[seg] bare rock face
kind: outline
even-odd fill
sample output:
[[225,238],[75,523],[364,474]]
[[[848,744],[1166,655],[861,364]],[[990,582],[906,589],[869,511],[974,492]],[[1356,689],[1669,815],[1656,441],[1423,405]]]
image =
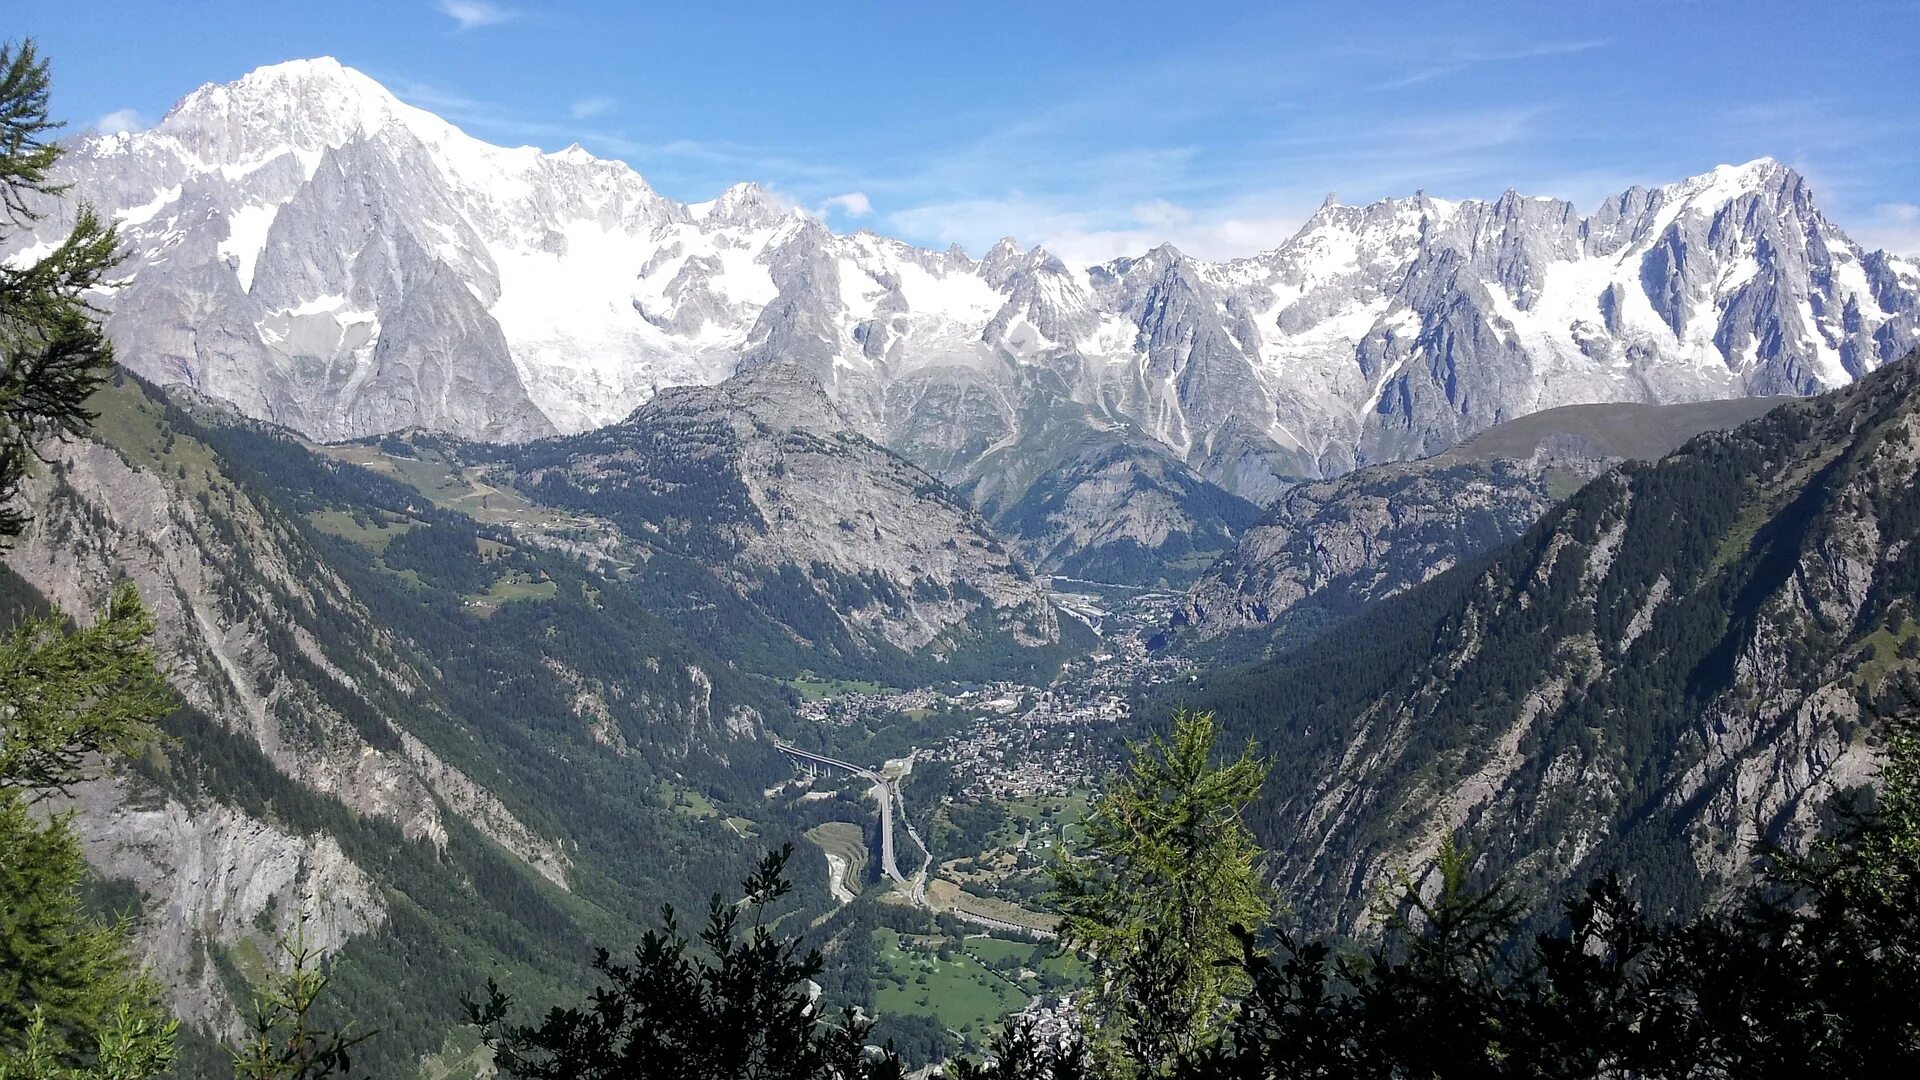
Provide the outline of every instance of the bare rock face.
[[[749,183],[691,206],[660,197],[632,170],[573,148],[554,154],[484,145],[330,59],[282,63],[187,95],[153,131],[79,140],[64,164],[77,192],[117,220],[132,252],[128,281],[105,298],[122,360],[155,380],[182,382],[318,439],[343,439],[417,427],[483,440],[517,441],[611,425],[665,387],[715,384],[743,368],[792,363],[813,375],[856,428],[964,490],[1058,457],[1057,432],[1127,432],[1203,481],[1265,506],[1296,481],[1333,478],[1361,465],[1428,457],[1490,426],[1546,408],[1588,402],[1660,403],[1831,390],[1875,369],[1920,342],[1920,267],[1890,254],[1864,251],[1821,214],[1803,177],[1767,159],[1613,197],[1586,217],[1565,201],[1509,193],[1491,201],[1447,201],[1421,193],[1355,208],[1328,203],[1278,249],[1217,264],[1166,247],[1090,268],[1003,240],[978,261],[865,233],[843,236]],[[1103,548],[1091,521],[1054,521],[1029,548],[1052,553],[1063,534]],[[40,234],[19,236],[4,257],[44,244],[66,223],[56,210]],[[1210,510],[1181,508],[1202,534],[1219,525]]]
[[953,644],[980,631],[1004,632],[1024,646],[1056,642],[1060,629],[1044,589],[999,541],[976,512],[937,479],[858,433],[811,373],[795,365],[770,364],[749,369],[718,386],[666,389],[623,422],[588,434],[531,445],[515,459],[519,485],[545,500],[592,509],[621,527],[632,539],[727,568],[745,594],[793,586],[820,598],[848,628],[908,651]]
[[1657,459],[1701,432],[1726,428],[1757,416],[1785,399],[1750,398],[1655,407],[1629,404],[1571,406],[1537,413],[1489,429],[1454,449],[1426,460],[1364,467],[1335,480],[1303,483],[1287,491],[1190,589],[1174,623],[1203,638],[1263,627],[1310,630],[1421,583],[1517,539],[1574,487],[1622,461]]
[[154,977],[171,990],[176,1014],[199,1029],[235,1039],[242,1034],[240,1019],[248,1002],[236,1002],[205,957],[209,947],[234,948],[248,942],[264,957],[275,957],[276,941],[300,929],[310,947],[332,955],[351,938],[377,927],[387,918],[386,902],[376,881],[346,857],[331,836],[299,836],[220,804],[190,808],[171,798],[155,801],[124,780],[101,780],[81,786],[64,809],[70,809],[89,863],[103,878],[134,884],[144,899],[139,938],[142,957]]

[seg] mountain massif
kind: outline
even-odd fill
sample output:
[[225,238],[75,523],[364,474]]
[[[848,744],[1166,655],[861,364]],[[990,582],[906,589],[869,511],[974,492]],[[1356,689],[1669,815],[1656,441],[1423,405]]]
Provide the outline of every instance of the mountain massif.
[[[485,145],[330,59],[284,63],[190,93],[153,130],[78,140],[63,163],[74,190],[119,223],[132,254],[123,284],[103,299],[123,363],[158,383],[181,383],[318,440],[345,440],[416,427],[478,440],[522,441],[611,425],[665,387],[712,384],[763,363],[797,364],[817,379],[857,431],[917,462],[992,514],[1043,570],[1105,568],[1152,581],[1138,557],[1198,564],[1250,516],[1239,499],[1265,506],[1296,480],[1332,478],[1362,464],[1428,456],[1498,422],[1553,406],[1598,401],[1661,402],[1832,389],[1878,367],[1920,341],[1920,271],[1904,259],[1859,248],[1821,214],[1801,176],[1769,159],[1614,196],[1584,217],[1566,202],[1510,193],[1490,202],[1410,196],[1353,208],[1329,202],[1281,247],[1249,258],[1208,264],[1169,247],[1087,268],[1004,240],[980,257],[926,250],[865,232],[845,236],[751,184],[696,205],[664,198],[628,167],[573,148],[553,154]],[[22,257],[67,225],[71,210],[59,209],[0,256]],[[1127,523],[1101,521],[1121,491],[1138,492]]]
[[[1089,267],[1005,239],[979,256],[845,234],[752,184],[691,205],[661,195],[624,163],[482,143],[331,59],[281,63],[189,94],[152,130],[74,140],[59,177],[116,223],[128,256],[95,303],[122,364],[88,437],[50,441],[21,501],[31,520],[0,568],[0,605],[84,615],[127,579],[157,615],[156,649],[180,702],[161,743],[68,799],[104,906],[138,913],[138,946],[196,1031],[228,1037],[276,938],[300,923],[333,962],[341,1012],[382,1018],[381,1074],[476,1072],[455,995],[504,972],[529,1008],[565,998],[593,942],[630,942],[661,900],[697,905],[771,845],[800,844],[780,918],[821,932],[843,968],[872,967],[879,903],[851,908],[850,867],[894,862],[891,802],[873,836],[861,780],[800,788],[774,734],[891,755],[940,740],[981,772],[900,816],[979,841],[950,861],[986,889],[988,818],[968,800],[1028,783],[1083,806],[1094,765],[1068,777],[1016,758],[1043,743],[1057,763],[1182,705],[1212,710],[1274,759],[1253,817],[1288,902],[1320,929],[1364,930],[1372,889],[1456,839],[1536,899],[1615,867],[1664,910],[1686,910],[1742,874],[1754,842],[1804,838],[1825,795],[1872,779],[1876,746],[1866,707],[1894,674],[1920,668],[1920,267],[1858,246],[1820,213],[1804,177],[1768,158],[1614,196],[1589,215],[1548,197],[1327,203],[1277,249],[1216,264],[1167,247]],[[0,244],[8,267],[30,265],[74,224],[77,202],[35,200],[38,223]],[[1034,872],[1054,813],[1005,828],[1009,861]],[[1052,595],[1047,577],[1084,579],[1085,595]],[[1126,620],[1172,610],[1172,635]],[[1108,596],[1146,601],[1109,621]],[[1258,653],[1247,668],[1188,663]]]
[[1812,834],[1826,798],[1873,778],[1876,736],[1866,705],[1920,661],[1920,627],[1913,610],[1920,579],[1920,356],[1899,362],[1843,390],[1784,405],[1732,431],[1704,434],[1657,463],[1626,463],[1594,479],[1498,553],[1374,605],[1319,639],[1268,664],[1211,678],[1185,701],[1217,710],[1273,753],[1276,769],[1257,823],[1278,852],[1277,879],[1298,908],[1328,927],[1364,925],[1372,884],[1402,869],[1418,873],[1446,837],[1474,852],[1480,873],[1503,875],[1542,898],[1616,869],[1663,910],[1688,910],[1742,873],[1759,842],[1795,843]]

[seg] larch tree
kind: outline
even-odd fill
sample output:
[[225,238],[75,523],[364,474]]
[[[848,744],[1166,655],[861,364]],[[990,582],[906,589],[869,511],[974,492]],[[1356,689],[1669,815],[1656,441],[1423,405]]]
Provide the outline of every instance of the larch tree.
[[1091,955],[1094,978],[1087,1015],[1093,1053],[1102,1071],[1114,1075],[1160,1075],[1179,1056],[1212,1038],[1229,1016],[1231,1000],[1245,988],[1245,972],[1233,964],[1242,951],[1234,928],[1262,925],[1272,914],[1273,901],[1260,872],[1261,850],[1241,814],[1259,793],[1269,768],[1249,744],[1233,760],[1215,761],[1219,729],[1211,714],[1177,713],[1170,732],[1130,746],[1131,760],[1110,784],[1087,819],[1082,849],[1059,862],[1054,871],[1055,896],[1063,916],[1061,942]]
[[[171,1061],[175,1027],[132,955],[126,926],[103,924],[86,911],[81,896],[87,868],[66,816],[39,813],[35,805],[80,783],[103,758],[126,753],[146,739],[171,700],[146,644],[154,625],[130,585],[118,590],[92,625],[74,629],[58,612],[26,620],[0,639],[0,1080],[87,1077],[133,1080],[162,1073]],[[111,351],[88,299],[116,262],[116,236],[89,208],[79,207],[68,235],[37,258],[0,263],[0,543],[20,535],[30,523],[18,500],[24,483],[48,442],[80,435],[94,417],[86,403],[112,371]],[[52,173],[60,153],[48,111],[50,76],[47,64],[29,43],[0,46],[0,244],[42,218],[65,192]]]

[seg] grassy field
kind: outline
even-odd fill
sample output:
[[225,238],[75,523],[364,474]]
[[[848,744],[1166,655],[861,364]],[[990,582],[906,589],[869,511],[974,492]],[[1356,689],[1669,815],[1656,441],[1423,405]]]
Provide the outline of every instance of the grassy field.
[[561,511],[533,503],[513,490],[490,483],[477,468],[465,467],[430,448],[420,448],[415,458],[387,453],[372,444],[314,446],[316,452],[388,475],[421,492],[437,506],[461,512],[484,523],[552,530],[581,527],[592,523]]
[[1090,811],[1091,793],[1084,790],[1077,790],[1066,796],[1036,796],[1007,801],[1004,805],[1009,817],[1008,827],[996,833],[992,840],[1000,847],[1009,848],[1017,844],[1024,830],[1030,834],[1029,849],[1043,858],[1048,857],[1054,845],[1063,834],[1070,845],[1081,838],[1080,824]]
[[1009,979],[983,965],[980,960],[949,943],[950,959],[942,959],[932,951],[942,939],[932,938],[903,938],[890,928],[877,931],[876,1012],[930,1016],[948,1028],[984,1043],[998,1027],[1001,1018],[1026,1006],[1029,994]]
[[166,421],[164,406],[147,398],[132,382],[118,387],[109,385],[88,399],[88,406],[99,415],[92,426],[92,436],[123,453],[133,463],[183,482],[189,492],[205,491],[228,484],[211,450],[195,439],[177,435]]
[[868,851],[863,830],[857,825],[847,822],[829,822],[809,828],[804,835],[826,854],[837,856],[845,860],[849,868],[845,882],[846,889],[858,895],[865,880]]
[[852,693],[875,694],[882,692],[884,688],[874,682],[831,679],[822,679],[810,672],[803,673],[787,681],[808,701]]
[[1920,639],[1920,624],[1903,615],[1898,626],[1892,628],[1882,627],[1860,640],[1856,648],[1871,646],[1874,650],[1873,658],[1860,665],[1854,673],[1855,684],[1871,690],[1876,689],[1889,673],[1897,669],[1909,669],[1920,666],[1920,662],[1905,659],[1899,654],[1902,648],[1913,649],[1916,639]]
[[[967,938],[964,944],[965,951],[984,964],[1003,967],[1007,961],[1017,962],[1023,967],[1040,974],[1052,976],[1054,981],[1077,986],[1084,985],[1088,977],[1086,965],[1076,956],[1059,952],[1050,946],[1042,946],[990,937]],[[1046,989],[1037,978],[1020,980],[1031,995],[1039,993]],[[1033,961],[1036,954],[1042,956],[1036,966]]]
[[536,580],[524,572],[511,572],[496,579],[485,594],[468,594],[466,601],[469,607],[482,616],[490,615],[505,603],[521,600],[548,600],[557,596],[557,584],[551,580]]
[[719,817],[719,812],[712,802],[701,793],[663,782],[660,789],[661,802],[676,812],[699,818]]
[[387,546],[393,538],[413,528],[418,523],[410,519],[377,511],[372,512],[377,521],[371,524],[359,520],[352,514],[342,510],[313,511],[307,515],[308,521],[319,531],[348,540],[378,553],[384,553]]

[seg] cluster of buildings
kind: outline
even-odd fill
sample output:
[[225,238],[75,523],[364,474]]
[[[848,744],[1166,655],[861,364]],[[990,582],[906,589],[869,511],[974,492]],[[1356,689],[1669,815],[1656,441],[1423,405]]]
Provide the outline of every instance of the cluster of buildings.
[[1070,995],[1058,994],[1042,994],[1034,997],[1018,1015],[1020,1021],[1032,1023],[1034,1036],[1041,1044],[1058,1051],[1081,1039],[1079,1014]]
[[934,708],[947,696],[932,688],[919,688],[910,690],[874,693],[852,692],[805,701],[796,710],[796,717],[813,723],[844,724],[889,717],[909,710]]
[[1102,642],[1098,650],[1069,662],[1050,686],[1040,687],[1009,681],[958,684],[898,691],[845,693],[804,702],[797,711],[801,720],[830,725],[883,722],[899,716],[942,711],[967,716],[965,728],[934,745],[918,747],[913,757],[951,763],[960,782],[956,789],[961,798],[998,800],[1065,796],[1095,780],[1108,765],[1095,750],[1094,734],[1126,723],[1131,698],[1145,688],[1191,677],[1191,662],[1156,651],[1151,643],[1179,599],[1177,595],[1143,592],[1118,603],[1076,594],[1056,594],[1065,606],[1101,630]]
[[1027,707],[1014,713],[982,716],[963,733],[949,737],[927,756],[952,764],[962,796],[971,799],[1010,799],[1063,796],[1086,784],[1100,767],[1094,760],[1092,736],[1097,728],[1114,726],[1125,720],[1130,709],[1125,699],[1111,693],[1089,698],[1056,689],[1034,691],[1023,697]]

